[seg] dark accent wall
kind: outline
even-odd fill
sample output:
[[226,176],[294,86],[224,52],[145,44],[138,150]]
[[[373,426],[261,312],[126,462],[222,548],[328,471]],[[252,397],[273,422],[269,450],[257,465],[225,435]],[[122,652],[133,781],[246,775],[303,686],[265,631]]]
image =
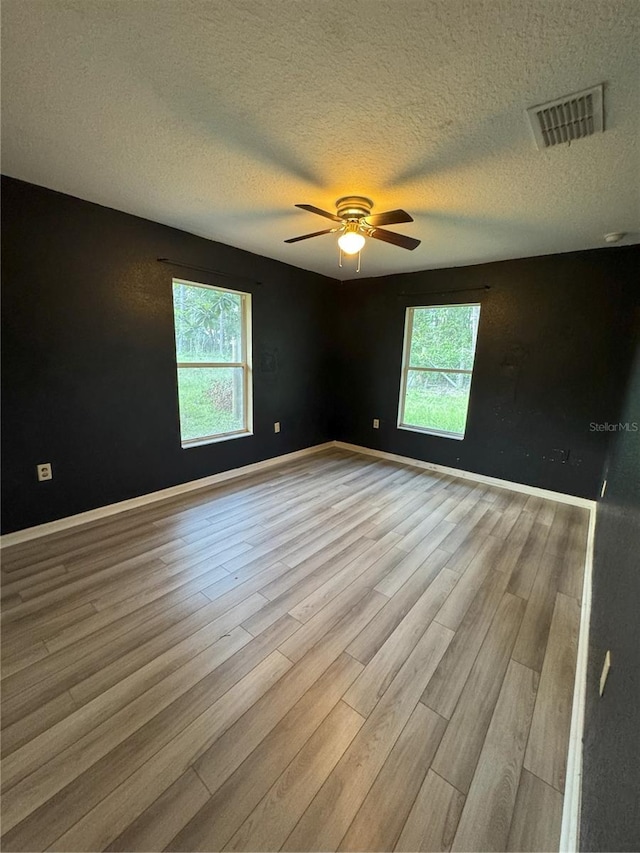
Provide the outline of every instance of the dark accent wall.
[[[605,495],[598,505],[595,541],[583,762],[584,777],[583,787],[580,849],[592,851],[640,851],[640,304],[635,311],[635,360],[624,405],[616,421],[629,425],[630,429],[612,433]],[[603,698],[599,697],[599,680],[605,653],[610,649],[612,663]]]
[[[632,292],[637,286],[638,246],[550,256],[346,282],[340,285],[341,340],[334,433],[338,439],[435,463],[592,499],[598,495],[607,445],[607,433],[592,431],[590,423],[610,421],[618,410],[628,359],[627,348]],[[397,420],[405,310],[408,305],[450,304],[479,301],[482,305],[466,435],[462,441],[397,429]],[[380,430],[372,429],[372,418],[380,418]]]
[[[141,219],[8,178],[2,178],[3,444],[2,531],[10,532],[326,441],[334,438],[505,479],[595,499],[606,465],[609,488],[599,506],[596,534],[585,738],[581,849],[637,851],[640,847],[640,639],[640,431],[592,431],[591,423],[640,423],[640,310],[637,306],[638,247],[611,249],[337,283],[332,280]],[[255,436],[184,450],[180,448],[175,370],[171,282],[173,276],[250,291],[253,297]],[[405,307],[475,301],[482,306],[467,432],[463,442],[396,429]],[[159,264],[157,257],[169,257],[251,279],[246,282]],[[597,697],[599,675],[605,650],[612,649],[613,664],[604,698]],[[51,461],[55,479],[38,484],[34,466]],[[272,433],[276,419],[283,423],[280,435]],[[381,430],[372,430],[372,418],[380,418]],[[635,366],[627,379],[635,341]]]
[[[5,177],[2,181],[3,383],[3,452],[2,531],[10,532],[313,445],[332,438],[325,402],[330,395],[326,347],[333,280],[129,215]],[[250,291],[253,297],[254,436],[181,450],[178,417],[171,284],[173,276]],[[157,263],[157,257],[168,257],[260,281],[258,285]],[[52,462],[54,478],[51,482],[37,483],[36,463]],[[272,432],[276,419],[283,425],[279,436]]]
[[[598,494],[608,435],[590,430],[590,423],[609,420],[621,400],[630,314],[628,310],[640,251],[637,246],[337,283],[336,281],[126,214],[9,178],[3,178],[3,337],[3,477],[2,532],[10,532],[336,438],[450,466],[590,498]],[[175,370],[171,281],[173,276],[244,289],[253,295],[254,395],[254,436],[184,450],[180,447]],[[483,304],[466,439],[462,442],[396,429],[405,306],[479,300]],[[162,256],[248,278],[247,283],[157,263]],[[37,483],[35,465],[51,461],[55,477],[49,483]],[[381,418],[381,430],[372,430],[372,418]],[[280,435],[272,433],[276,419],[283,423]]]

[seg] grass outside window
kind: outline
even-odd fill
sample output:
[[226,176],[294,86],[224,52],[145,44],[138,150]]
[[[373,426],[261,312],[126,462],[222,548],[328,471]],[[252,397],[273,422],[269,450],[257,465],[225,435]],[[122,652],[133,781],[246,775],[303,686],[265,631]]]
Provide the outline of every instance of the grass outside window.
[[180,432],[183,447],[251,434],[251,295],[246,293],[179,280],[173,280],[173,291]]
[[402,428],[430,433],[446,437],[462,439],[465,435],[480,312],[479,304],[407,308],[398,425]]

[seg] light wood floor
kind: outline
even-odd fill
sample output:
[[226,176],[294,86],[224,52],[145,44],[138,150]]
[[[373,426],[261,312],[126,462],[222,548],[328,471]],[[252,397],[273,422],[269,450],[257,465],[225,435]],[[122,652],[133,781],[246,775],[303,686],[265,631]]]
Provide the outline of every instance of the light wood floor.
[[586,510],[332,449],[232,482],[12,548],[3,554],[3,849],[8,851],[179,850],[551,850],[558,849],[587,526]]

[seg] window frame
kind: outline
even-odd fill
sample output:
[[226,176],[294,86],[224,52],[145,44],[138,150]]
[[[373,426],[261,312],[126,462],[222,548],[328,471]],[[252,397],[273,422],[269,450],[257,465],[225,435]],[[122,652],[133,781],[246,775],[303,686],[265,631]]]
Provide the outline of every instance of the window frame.
[[[178,423],[182,450],[190,448],[253,435],[253,387],[252,364],[252,293],[216,285],[212,285],[180,278],[172,278],[172,301],[176,374],[176,387],[178,399]],[[241,361],[233,362],[178,362],[175,305],[173,297],[175,284],[233,294],[241,297]],[[243,428],[184,440],[182,436],[182,427],[180,415],[179,371],[186,368],[241,368],[243,372]]]
[[479,331],[479,318],[471,369],[428,368],[421,366],[413,366],[409,364],[412,345],[413,323],[415,309],[425,309],[475,307],[481,310],[481,303],[474,302],[470,303],[451,303],[447,304],[407,306],[405,310],[404,338],[403,345],[400,391],[398,410],[397,428],[409,431],[457,440],[465,439],[469,408],[467,408],[467,414],[464,432],[460,433],[413,425],[404,423],[407,383],[408,375],[410,370],[419,370],[425,372],[459,374],[467,375],[471,377],[469,389],[469,406],[471,395],[471,386],[477,348],[477,335]]

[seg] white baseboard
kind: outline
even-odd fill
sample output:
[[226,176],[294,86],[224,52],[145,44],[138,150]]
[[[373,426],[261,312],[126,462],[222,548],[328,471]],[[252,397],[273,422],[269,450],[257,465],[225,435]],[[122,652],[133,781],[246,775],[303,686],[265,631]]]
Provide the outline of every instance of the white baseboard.
[[572,715],[569,740],[560,845],[560,853],[576,853],[579,849],[579,837],[582,779],[582,755],[586,694],[588,656],[592,593],[592,583],[597,505],[591,511],[588,535],[583,584],[581,613],[572,709]]
[[70,516],[0,536],[0,549],[21,543],[106,517],[151,503],[192,491],[205,488],[219,483],[274,466],[333,447],[335,442],[328,442],[299,450],[181,484]]
[[445,466],[366,447],[335,440],[332,445],[346,450],[418,467],[452,476],[498,487],[559,502],[573,505],[591,510],[595,507],[596,502],[592,500],[505,480]]
[[194,490],[201,489],[221,482],[266,468],[331,447],[336,447],[359,453],[415,466],[471,480],[590,509],[595,506],[595,502],[581,498],[444,466],[340,441],[332,441],[237,468],[140,496],[0,536],[0,549],[21,543],[151,503]]
[[409,465],[470,480],[589,509],[590,519],[584,575],[580,626],[563,810],[560,849],[561,853],[574,853],[578,850],[582,771],[582,742],[586,694],[589,623],[590,619],[595,526],[597,502],[565,494],[474,473],[340,441],[331,441],[238,468],[232,469],[192,481],[29,528],[0,536],[0,548],[21,543],[168,498],[207,487],[333,447]]
[[579,846],[579,829],[582,779],[582,747],[586,694],[589,626],[590,622],[594,544],[597,502],[565,494],[435,464],[361,446],[335,441],[335,446],[346,450],[410,465],[470,480],[589,509],[590,515],[584,573],[580,624],[569,743],[561,830],[560,853],[577,853]]

